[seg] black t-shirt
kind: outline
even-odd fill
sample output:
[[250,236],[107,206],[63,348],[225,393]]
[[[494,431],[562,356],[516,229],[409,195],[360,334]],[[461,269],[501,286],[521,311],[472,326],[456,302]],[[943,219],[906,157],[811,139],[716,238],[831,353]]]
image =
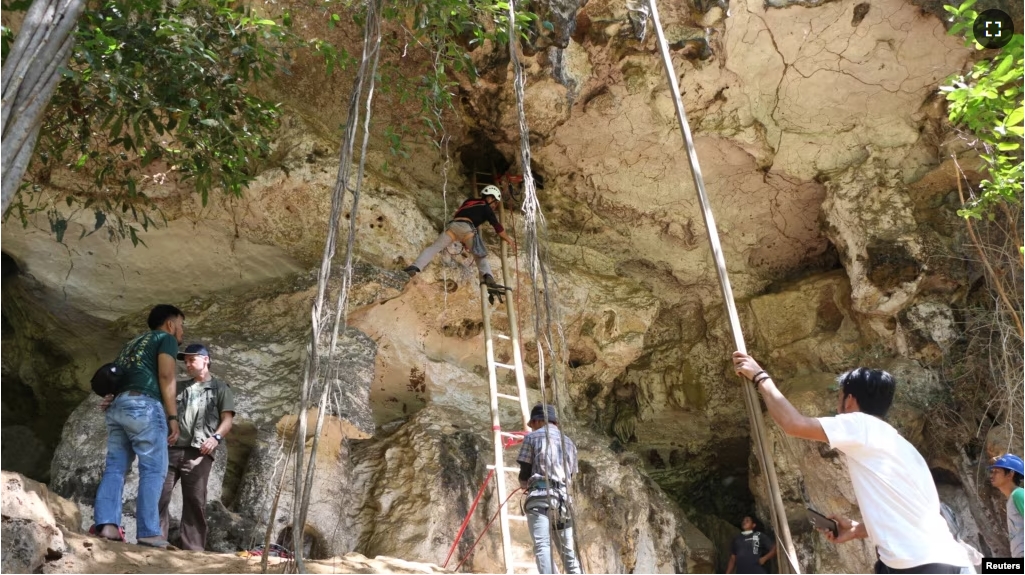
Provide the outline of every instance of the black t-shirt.
[[767,572],[763,566],[759,565],[758,560],[769,552],[774,546],[773,542],[765,533],[754,531],[747,535],[739,534],[733,540],[731,546],[731,553],[736,557],[735,564],[735,573],[742,574],[763,574]]
[[475,227],[479,227],[486,222],[490,223],[497,233],[503,232],[504,228],[499,222],[494,212],[483,199],[472,198],[463,202],[453,217],[458,217],[470,219]]

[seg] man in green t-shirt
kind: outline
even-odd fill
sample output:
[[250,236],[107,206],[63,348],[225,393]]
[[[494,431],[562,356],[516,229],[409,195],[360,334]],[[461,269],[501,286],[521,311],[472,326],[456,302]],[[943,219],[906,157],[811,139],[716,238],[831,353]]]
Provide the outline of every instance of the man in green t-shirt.
[[207,486],[216,448],[220,445],[232,427],[235,410],[233,391],[227,384],[209,372],[210,356],[206,346],[197,343],[188,345],[184,352],[177,354],[178,359],[184,361],[191,379],[178,383],[177,403],[181,432],[177,441],[169,449],[169,463],[159,504],[161,530],[166,539],[169,529],[168,507],[174,487],[180,479],[182,486],[183,506],[180,527],[182,549],[201,551],[205,549],[207,526],[205,511],[207,496]]
[[1025,469],[1025,465],[1020,457],[1009,453],[996,458],[990,468],[990,483],[1007,497],[1006,512],[1006,520],[1011,556],[1015,558],[1022,558],[1025,553],[1025,531],[1023,531],[1023,505],[1025,505],[1025,491],[1022,486]]
[[139,484],[136,504],[137,542],[141,545],[164,548],[167,543],[161,532],[158,503],[168,463],[168,445],[177,442],[179,434],[175,396],[175,358],[184,333],[184,313],[174,305],[161,304],[152,308],[147,321],[150,331],[137,336],[125,345],[114,362],[124,373],[117,395],[106,396],[100,406],[105,412],[108,435],[105,469],[95,498],[94,525],[90,532],[109,539],[123,540],[122,515],[122,498],[125,479],[133,459],[138,458]]

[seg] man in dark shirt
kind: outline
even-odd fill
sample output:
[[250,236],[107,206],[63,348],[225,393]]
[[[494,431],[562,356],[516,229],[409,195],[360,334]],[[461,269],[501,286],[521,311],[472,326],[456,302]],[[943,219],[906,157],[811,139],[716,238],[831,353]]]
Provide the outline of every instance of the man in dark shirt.
[[168,509],[174,488],[180,479],[182,486],[183,507],[180,528],[182,549],[204,551],[207,534],[205,510],[207,498],[207,487],[216,449],[231,429],[235,411],[233,391],[225,382],[210,373],[209,369],[210,361],[209,352],[205,346],[197,343],[188,345],[184,352],[177,354],[178,359],[184,361],[191,379],[178,383],[177,402],[181,433],[176,443],[169,448],[169,464],[159,504],[161,528],[166,539],[169,529]]
[[492,274],[485,247],[479,235],[479,226],[486,222],[490,223],[500,238],[515,249],[516,245],[499,222],[494,211],[501,201],[501,192],[495,185],[489,185],[484,188],[480,199],[472,198],[464,201],[437,240],[422,252],[412,265],[403,270],[411,277],[420,272],[431,262],[436,255],[453,243],[458,241],[470,249],[484,282],[492,287],[498,287]]
[[122,517],[122,498],[125,478],[135,457],[139,460],[139,483],[136,501],[137,544],[155,547],[166,547],[167,543],[161,532],[158,506],[161,490],[168,464],[168,445],[177,441],[179,434],[176,403],[175,358],[184,333],[184,314],[175,306],[163,304],[153,307],[148,318],[149,331],[134,338],[124,346],[114,363],[124,371],[117,395],[106,395],[100,407],[106,411],[106,424],[108,433],[106,463],[95,500],[94,525],[90,532],[110,539],[123,540]]
[[776,547],[772,539],[760,531],[757,521],[752,516],[746,516],[742,519],[741,526],[742,532],[734,538],[731,544],[731,554],[726,573],[751,574],[765,574],[764,565],[776,555]]

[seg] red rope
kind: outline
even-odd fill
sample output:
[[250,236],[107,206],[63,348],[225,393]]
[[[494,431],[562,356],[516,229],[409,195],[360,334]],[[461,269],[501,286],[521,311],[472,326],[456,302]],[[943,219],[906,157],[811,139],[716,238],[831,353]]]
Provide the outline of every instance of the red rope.
[[[494,474],[493,468],[488,474],[473,502],[457,534],[444,563],[442,568],[446,568],[473,514],[486,487]],[[515,444],[522,442],[526,432],[512,432],[516,437],[506,437],[504,440],[504,448],[508,448]]]
[[522,443],[525,436],[528,432],[526,431],[517,431],[513,432],[508,432],[512,435],[515,435],[515,437],[506,437],[503,444],[504,448],[508,448],[515,444]]
[[445,568],[450,560],[474,512],[485,489],[494,473],[494,470],[490,470],[486,478],[474,500],[457,534],[444,563],[442,568]]
[[521,491],[522,491],[522,488],[518,488],[510,493],[501,504],[497,512],[492,517],[480,535],[475,541],[468,552],[453,570],[458,571],[465,562],[472,554],[475,548],[499,515],[501,511],[502,507],[504,507],[511,497]]

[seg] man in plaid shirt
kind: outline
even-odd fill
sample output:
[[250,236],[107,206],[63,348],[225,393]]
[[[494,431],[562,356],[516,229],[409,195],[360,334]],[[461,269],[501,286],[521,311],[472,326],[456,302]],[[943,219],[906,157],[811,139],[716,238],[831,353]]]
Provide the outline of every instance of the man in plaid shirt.
[[532,431],[524,439],[517,460],[520,464],[519,485],[527,491],[527,498],[524,506],[534,545],[536,564],[540,574],[554,573],[553,569],[550,532],[554,531],[566,574],[583,573],[574,548],[572,526],[567,509],[569,497],[568,487],[573,475],[578,472],[577,449],[572,440],[562,435],[558,425],[558,417],[554,406],[538,404],[532,409],[529,425]]

